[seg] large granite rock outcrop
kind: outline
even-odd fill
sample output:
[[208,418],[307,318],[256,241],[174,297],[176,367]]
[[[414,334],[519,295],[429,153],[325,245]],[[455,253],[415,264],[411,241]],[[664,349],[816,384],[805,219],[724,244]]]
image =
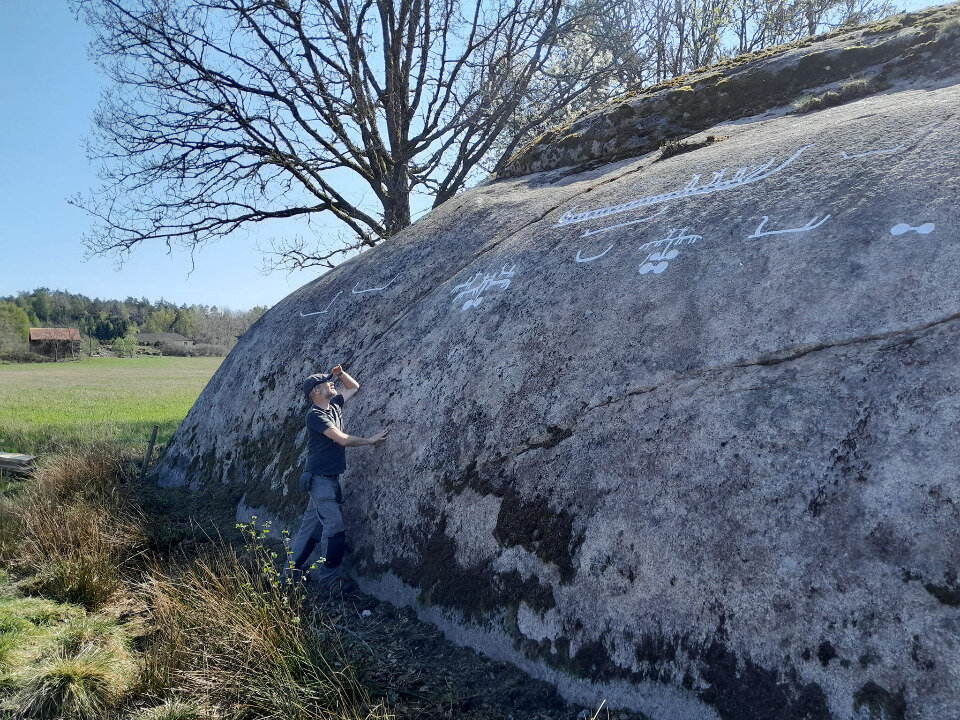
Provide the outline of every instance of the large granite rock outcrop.
[[347,430],[364,435],[386,426],[392,433],[381,449],[350,449],[344,486],[354,571],[367,591],[412,606],[454,638],[551,680],[572,698],[637,709],[654,719],[951,718],[960,700],[960,73],[942,62],[877,94],[802,116],[782,110],[710,126],[685,140],[695,150],[660,159],[658,151],[588,169],[570,167],[486,183],[451,200],[397,237],[303,287],[271,309],[234,348],[177,432],[157,472],[161,483],[190,486],[212,515],[227,523],[257,515],[290,527],[305,506],[296,485],[304,443],[301,377],[342,360],[363,386],[346,410]]

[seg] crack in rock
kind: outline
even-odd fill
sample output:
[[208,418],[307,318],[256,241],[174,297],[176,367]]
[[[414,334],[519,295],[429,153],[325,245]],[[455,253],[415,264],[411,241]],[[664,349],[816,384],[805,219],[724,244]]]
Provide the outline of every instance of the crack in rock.
[[820,351],[894,339],[904,342],[915,336],[925,333],[937,327],[960,319],[960,311],[937,320],[914,327],[867,335],[840,341],[821,343],[788,351],[781,351],[767,354],[755,359],[707,367],[675,374],[658,383],[631,390],[616,398],[611,397],[602,402],[585,406],[586,411],[618,403],[632,396],[654,392],[665,385],[705,375],[735,368],[768,367],[790,362]]

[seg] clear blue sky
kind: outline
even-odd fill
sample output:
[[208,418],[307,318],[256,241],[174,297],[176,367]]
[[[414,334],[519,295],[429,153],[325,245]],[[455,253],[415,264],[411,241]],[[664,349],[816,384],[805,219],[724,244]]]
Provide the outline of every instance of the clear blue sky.
[[0,0],[0,275],[0,297],[43,286],[104,298],[147,297],[154,301],[162,297],[176,303],[217,305],[240,309],[273,304],[322,272],[319,268],[287,275],[286,271],[260,274],[261,256],[255,244],[279,233],[311,235],[315,230],[294,222],[263,231],[263,236],[238,235],[202,249],[196,256],[196,267],[191,275],[190,257],[184,253],[168,256],[165,247],[144,245],[131,254],[119,271],[111,258],[94,258],[85,262],[81,237],[91,225],[88,215],[66,203],[67,198],[95,186],[95,168],[88,163],[82,143],[104,82],[85,52],[90,31],[74,19],[64,0]]
[[[261,256],[255,247],[273,235],[312,235],[316,230],[294,221],[257,230],[261,235],[240,234],[204,248],[197,254],[195,270],[190,274],[190,258],[184,253],[168,255],[164,246],[139,246],[118,272],[114,259],[96,257],[85,262],[81,237],[91,225],[85,213],[68,205],[66,199],[95,185],[95,169],[87,162],[82,145],[103,83],[85,52],[90,31],[74,19],[64,0],[0,0],[0,176],[0,296],[44,286],[105,298],[147,297],[152,300],[162,298],[177,303],[217,305],[240,309],[273,304],[320,273],[318,268],[288,275],[284,270],[267,275],[260,274]],[[899,5],[912,10],[931,4],[920,0],[907,0]]]

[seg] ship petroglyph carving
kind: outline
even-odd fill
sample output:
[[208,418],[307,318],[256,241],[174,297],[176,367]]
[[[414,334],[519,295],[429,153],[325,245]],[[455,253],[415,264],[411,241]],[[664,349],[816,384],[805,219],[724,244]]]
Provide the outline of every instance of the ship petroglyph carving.
[[658,250],[649,254],[640,265],[639,274],[645,275],[651,272],[656,275],[662,274],[668,267],[670,262],[678,256],[679,252],[678,247],[684,244],[691,245],[702,239],[701,235],[688,233],[689,227],[670,229],[667,237],[660,240],[647,242],[640,246],[639,250],[644,251],[654,247]]
[[301,311],[299,312],[300,317],[308,317],[318,315],[326,314],[330,308],[337,299],[342,293],[342,290],[336,293],[333,298],[327,306],[327,307],[322,310],[314,312],[305,313]]
[[780,164],[775,166],[776,156],[772,156],[766,163],[756,166],[743,166],[728,178],[726,168],[714,172],[710,180],[705,183],[700,182],[702,176],[696,173],[683,188],[659,194],[642,197],[627,202],[576,213],[577,205],[562,214],[558,220],[557,225],[563,226],[597,219],[651,205],[733,189],[754,183],[776,174],[797,160],[811,145],[804,145]]
[[815,216],[804,225],[796,228],[791,228],[776,230],[763,230],[769,220],[769,216],[763,216],[761,221],[754,232],[746,238],[749,239],[755,239],[767,236],[783,234],[807,232],[817,228],[824,224],[832,215],[828,214],[821,219],[819,215]]
[[469,280],[456,286],[451,290],[451,294],[455,294],[454,304],[466,299],[460,311],[465,311],[482,303],[484,293],[492,289],[507,289],[515,275],[516,264],[508,268],[505,264],[498,273],[494,272],[488,273],[479,271]]

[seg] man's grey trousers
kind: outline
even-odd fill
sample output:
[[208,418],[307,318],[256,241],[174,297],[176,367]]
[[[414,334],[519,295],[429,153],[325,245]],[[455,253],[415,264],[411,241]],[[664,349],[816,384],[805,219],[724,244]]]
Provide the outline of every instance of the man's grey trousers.
[[314,475],[309,495],[309,502],[298,529],[292,540],[292,561],[296,570],[302,571],[308,564],[309,559],[319,544],[320,557],[326,560],[312,575],[322,583],[339,576],[339,568],[345,553],[345,531],[341,512],[342,496],[338,476]]

